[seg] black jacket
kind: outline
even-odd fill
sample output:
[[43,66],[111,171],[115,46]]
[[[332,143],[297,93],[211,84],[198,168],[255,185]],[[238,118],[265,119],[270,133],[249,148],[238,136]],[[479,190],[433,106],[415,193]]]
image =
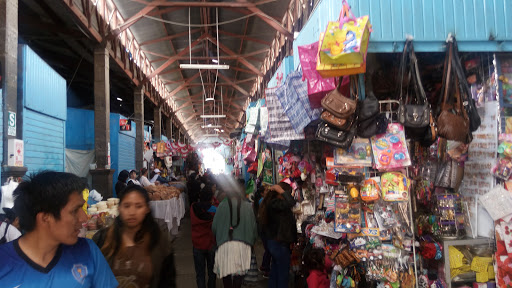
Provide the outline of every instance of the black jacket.
[[115,189],[116,195],[119,199],[120,192],[124,190],[127,186],[127,184],[126,183],[121,181],[117,181],[116,186],[115,184]]
[[266,208],[267,218],[267,224],[263,227],[263,231],[268,240],[270,239],[287,244],[296,242],[297,238],[297,234],[296,221],[292,211],[292,209],[296,202],[289,192],[285,192],[281,194],[284,199],[277,198],[272,200],[268,203]]

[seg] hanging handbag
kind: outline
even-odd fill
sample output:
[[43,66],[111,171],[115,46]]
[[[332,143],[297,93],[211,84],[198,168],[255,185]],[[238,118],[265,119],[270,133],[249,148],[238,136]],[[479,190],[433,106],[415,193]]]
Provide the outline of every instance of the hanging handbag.
[[462,64],[460,58],[458,54],[458,47],[455,38],[453,38],[453,65],[461,86],[461,98],[469,120],[469,129],[471,133],[477,130],[481,124],[481,119],[476,108],[475,101],[472,96],[471,90],[467,81]]
[[378,113],[376,117],[367,119],[363,121],[359,121],[357,129],[357,136],[364,138],[371,138],[372,136],[385,133],[389,122],[388,118],[382,113]]
[[[417,140],[423,139],[426,130],[429,126],[432,112],[424,91],[419,73],[416,55],[412,46],[412,42],[408,40],[405,44],[400,71],[402,81],[400,81],[400,103],[398,117],[399,115],[399,121],[406,129],[406,135],[410,138]],[[409,102],[409,91],[407,91],[405,102],[403,98],[403,91],[402,87],[403,83],[403,77],[407,66],[409,66],[408,73],[408,83],[412,83],[414,90],[412,97]],[[409,55],[409,65],[407,65],[407,55]]]
[[[354,114],[356,110],[357,106],[357,102],[358,94],[356,91],[355,95],[355,99],[349,98],[346,97],[339,92],[338,89],[334,89],[322,99],[321,103],[322,107],[331,113],[336,117],[341,118],[348,118]],[[340,83],[342,82],[340,78]],[[353,82],[351,79],[351,83]]]
[[376,117],[379,113],[380,111],[379,106],[379,102],[378,100],[373,93],[374,92],[368,92],[365,99],[361,101],[359,101],[359,106],[358,121],[362,121]]
[[352,123],[352,119],[345,119],[336,117],[331,113],[328,111],[323,111],[320,117],[321,119],[331,126],[339,129],[344,131],[348,131],[350,128]]
[[325,142],[343,149],[345,150],[349,148],[351,145],[356,133],[356,125],[352,125],[351,129],[348,131],[342,131],[329,126],[327,123],[323,122],[319,124],[316,132],[316,138],[321,141]]
[[448,140],[452,140],[467,143],[469,143],[471,139],[469,127],[469,120],[467,116],[460,97],[460,83],[455,75],[455,90],[454,95],[450,95],[451,85],[453,57],[452,43],[449,43],[447,64],[446,75],[441,106],[441,112],[438,118],[438,135]]

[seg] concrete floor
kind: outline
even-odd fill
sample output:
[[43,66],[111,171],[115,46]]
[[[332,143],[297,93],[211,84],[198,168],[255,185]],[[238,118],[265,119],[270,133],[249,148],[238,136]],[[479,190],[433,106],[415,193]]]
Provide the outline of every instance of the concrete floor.
[[[197,288],[195,277],[195,271],[193,259],[190,218],[186,216],[181,221],[181,225],[178,234],[173,243],[173,247],[175,252],[175,259],[177,274],[177,279],[176,283],[178,288]],[[259,282],[248,282],[244,283],[243,287],[259,288],[260,287],[267,287],[267,281],[259,272]],[[263,247],[261,242],[259,239],[255,246],[258,265],[260,265],[263,253]],[[217,279],[217,288],[223,287],[221,279]]]

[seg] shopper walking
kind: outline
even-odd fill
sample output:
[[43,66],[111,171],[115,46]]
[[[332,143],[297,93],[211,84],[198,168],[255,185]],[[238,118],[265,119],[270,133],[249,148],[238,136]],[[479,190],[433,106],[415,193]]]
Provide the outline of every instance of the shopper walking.
[[148,169],[146,168],[142,168],[141,171],[141,175],[139,181],[140,182],[142,187],[145,187],[154,185],[154,183],[152,183],[148,180],[147,175],[148,177]]
[[223,279],[224,287],[229,288],[234,287],[238,288],[241,287],[245,275],[250,268],[251,256],[251,246],[254,245],[257,235],[257,231],[255,217],[250,203],[246,201],[242,194],[238,185],[233,178],[221,177],[217,182],[220,187],[218,187],[226,193],[226,198],[220,203],[213,221],[212,230],[215,235],[218,248],[215,257],[215,263],[214,270],[218,277]]
[[187,172],[187,187],[189,204],[196,203],[199,199],[199,193],[201,189],[200,186],[203,181],[201,176],[199,173],[199,159],[196,153],[189,153],[186,158],[188,171]]
[[263,226],[261,223],[260,210],[260,206],[261,206],[265,196],[268,189],[267,187],[262,186],[256,191],[253,205],[256,217],[257,217],[258,229],[258,233],[261,239],[262,243],[264,247],[264,252],[259,270],[263,273],[263,278],[269,278],[270,272],[271,260],[271,256],[267,244],[268,242],[263,231]]
[[282,182],[271,187],[265,196],[260,208],[261,218],[261,223],[263,230],[263,234],[267,241],[267,247],[271,255],[271,267],[268,288],[277,288],[288,287],[291,250],[289,246],[297,241],[297,235],[295,219],[291,210],[295,203],[292,194],[292,189],[289,184]]
[[103,288],[118,287],[117,281],[99,249],[90,239],[77,238],[83,223],[88,219],[82,208],[84,201],[82,194],[85,184],[78,176],[68,173],[44,171],[33,175],[19,184],[14,193],[15,198],[14,211],[19,218],[20,228],[25,231],[24,235],[13,241],[0,246],[0,282],[2,287],[90,287]]
[[169,238],[166,233],[161,232],[158,225],[151,215],[149,204],[149,195],[143,187],[133,185],[128,187],[121,193],[119,207],[119,215],[112,226],[103,229],[94,235],[93,239],[96,243],[107,260],[116,278],[119,282],[120,287],[175,287],[175,273],[174,261]]
[[215,238],[212,231],[212,224],[216,209],[216,207],[212,205],[213,193],[210,186],[204,186],[200,193],[200,202],[192,203],[190,213],[192,230],[191,232],[193,248],[193,253],[196,276],[196,283],[198,288],[206,288],[205,277],[206,276],[205,267],[207,267],[208,275],[208,288],[216,288],[216,280],[215,273],[213,272],[215,253]]

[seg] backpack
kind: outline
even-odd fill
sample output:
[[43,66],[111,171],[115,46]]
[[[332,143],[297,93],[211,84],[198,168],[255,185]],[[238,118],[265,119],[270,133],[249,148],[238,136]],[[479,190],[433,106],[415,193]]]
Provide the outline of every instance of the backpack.
[[6,237],[10,224],[6,222],[3,222],[7,224],[6,225],[3,237],[0,240],[0,245],[3,244],[7,243],[7,241]]

